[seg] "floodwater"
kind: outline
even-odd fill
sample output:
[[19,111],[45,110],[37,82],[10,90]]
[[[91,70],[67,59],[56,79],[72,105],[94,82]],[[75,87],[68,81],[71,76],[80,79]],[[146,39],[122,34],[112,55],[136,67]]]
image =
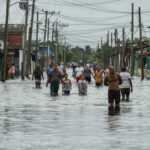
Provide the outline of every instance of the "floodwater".
[[134,86],[134,92],[131,96],[131,102],[122,102],[120,112],[109,113],[108,109],[107,94],[107,87],[96,88],[93,80],[92,84],[88,85],[88,96],[79,96],[76,83],[72,78],[73,88],[70,96],[62,96],[61,88],[58,97],[51,97],[49,93],[49,88],[45,87],[46,79],[42,84],[42,89],[38,89],[34,88],[34,82],[29,80],[23,81],[19,79],[14,81],[8,81],[5,83],[0,83],[0,150],[149,150],[150,148],[150,85],[150,81],[145,80],[142,83],[139,78],[134,78],[133,82]]

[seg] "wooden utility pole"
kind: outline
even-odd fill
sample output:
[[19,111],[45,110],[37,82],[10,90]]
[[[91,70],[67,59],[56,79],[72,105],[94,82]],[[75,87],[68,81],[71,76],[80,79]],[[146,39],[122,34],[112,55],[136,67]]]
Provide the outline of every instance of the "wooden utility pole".
[[36,27],[36,64],[37,66],[37,61],[39,49],[39,45],[38,41],[39,35],[39,14],[37,10],[37,20],[36,24],[37,22]]
[[117,68],[117,58],[118,60],[117,53],[117,29],[115,29],[115,34],[114,32],[115,38],[115,52],[114,50],[115,56],[114,63],[116,70]]
[[34,16],[35,4],[35,0],[33,0],[32,8],[31,23],[31,27],[29,29],[29,33],[28,46],[27,61],[26,72],[26,76],[29,77],[31,66],[31,53],[32,39],[32,34],[33,26]]
[[120,58],[120,40],[118,36],[118,30],[116,30],[117,32],[117,68],[116,69],[118,73],[120,70],[120,60],[119,62]]
[[[110,41],[110,33],[108,29],[107,40],[107,49],[109,49]],[[107,64],[106,68],[111,62],[110,61],[110,57],[108,57],[108,52],[106,50],[106,57],[108,62],[105,64]]]
[[113,33],[111,31],[111,47],[113,47]]
[[3,68],[2,81],[5,82],[6,78],[6,72],[7,62],[8,48],[8,24],[9,14],[10,0],[7,0],[6,11],[6,16],[5,27],[4,42],[4,53]]
[[109,47],[109,37],[110,39],[109,35],[109,31],[108,30],[107,39],[107,44]]
[[141,9],[139,6],[139,12],[138,10],[139,14],[139,29],[140,35],[139,33],[140,37],[140,44],[141,58],[141,80],[145,79],[144,78],[144,71],[143,58],[143,51],[142,38],[142,29],[141,16]]
[[50,54],[51,58],[51,63],[53,63],[53,59],[54,47],[54,31],[55,23],[53,23],[52,32],[52,38],[51,51],[51,56]]
[[48,45],[49,40],[49,36],[50,28],[50,19],[48,19],[48,25],[47,38],[47,67],[49,63],[48,57],[49,59],[49,52],[48,54],[49,48],[49,43]]
[[56,45],[55,58],[55,63],[58,63],[58,19],[56,22],[56,32],[55,30],[56,36]]
[[103,38],[101,36],[101,49],[103,45]]
[[97,50],[99,50],[100,46],[98,42]]
[[26,65],[26,60],[27,56],[26,58],[27,46],[27,34],[28,24],[28,20],[29,6],[29,0],[27,0],[27,7],[25,11],[25,22],[24,35],[24,39],[23,50],[24,48],[23,57],[23,62],[22,75],[22,79],[23,81],[25,77]]
[[48,26],[47,37],[47,41],[49,41],[49,37],[50,29],[50,19],[48,19]]
[[64,65],[66,65],[66,37],[65,39],[65,44],[64,57]]
[[52,43],[54,40],[54,31],[55,23],[53,23],[52,32]]
[[111,31],[111,65],[114,65],[114,61],[113,50],[113,33]]
[[47,23],[47,21],[48,11],[45,11],[45,23],[44,36],[44,43],[42,53],[42,71],[44,72],[45,63],[44,58],[45,53],[46,39]]
[[121,57],[121,61],[120,59],[121,66],[124,66],[125,68],[125,62],[124,58],[125,50],[125,28],[123,28],[122,31],[122,48]]
[[131,48],[130,55],[131,53],[130,60],[130,64],[129,64],[131,71],[131,76],[135,75],[134,74],[134,69],[133,71],[134,65],[133,67],[134,63],[133,60],[134,62],[133,55],[133,49],[134,35],[134,3],[132,3],[132,12],[131,17],[132,15],[131,20],[132,18],[131,25]]
[[[65,44],[63,48],[63,57],[64,57],[63,61],[64,61],[64,65],[66,65],[66,37],[65,37]],[[100,45],[98,44],[98,45]],[[99,46],[98,47],[99,47]]]
[[115,65],[116,71],[119,71],[119,63],[120,65],[119,61],[119,57],[120,43],[118,37],[118,31],[119,30],[115,29],[115,35],[114,33],[115,37],[115,56],[116,54],[115,59]]

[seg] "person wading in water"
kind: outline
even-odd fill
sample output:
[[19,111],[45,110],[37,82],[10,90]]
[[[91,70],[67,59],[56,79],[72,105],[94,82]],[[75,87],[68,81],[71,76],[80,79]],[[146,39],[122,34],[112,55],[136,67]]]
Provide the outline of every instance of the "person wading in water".
[[119,85],[122,84],[123,81],[122,80],[121,76],[117,73],[115,72],[115,68],[112,66],[110,66],[109,69],[110,73],[106,76],[104,81],[104,85],[109,86],[108,95],[108,101],[110,105],[110,107],[114,107],[113,106],[115,100],[116,107],[114,108],[119,108],[120,106],[120,90]]
[[121,90],[122,100],[125,100],[125,95],[126,97],[126,101],[129,101],[130,91],[133,92],[133,88],[132,84],[131,75],[126,71],[126,67],[123,67],[121,71],[122,71],[120,74],[120,75],[122,78],[123,82],[121,86],[120,85]]
[[41,68],[40,70],[40,65],[37,65],[36,68],[33,73],[32,79],[33,81],[35,77],[35,84],[36,88],[40,88],[41,86],[41,79],[42,77],[44,81],[44,79],[43,74]]
[[46,85],[47,88],[49,83],[50,83],[50,92],[52,96],[55,95],[53,96],[58,95],[60,80],[63,84],[62,76],[60,71],[58,71],[57,65],[54,65],[54,70],[49,74],[48,79]]

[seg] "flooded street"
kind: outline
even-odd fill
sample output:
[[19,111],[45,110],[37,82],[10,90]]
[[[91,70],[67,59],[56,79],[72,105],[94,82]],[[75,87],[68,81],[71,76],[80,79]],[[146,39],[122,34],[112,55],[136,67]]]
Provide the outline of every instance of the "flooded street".
[[49,88],[45,87],[46,79],[42,84],[42,89],[35,89],[34,82],[29,80],[21,81],[20,79],[13,81],[9,81],[5,83],[0,83],[0,150],[73,150],[138,150],[149,150],[150,144],[149,140],[150,138],[150,89],[150,81],[145,80],[141,83],[140,78],[134,78],[133,83],[134,87],[134,91],[131,95],[131,102],[122,102],[120,113],[116,115],[109,115],[108,111],[107,92],[107,87],[96,88],[93,80],[88,87],[88,96],[79,96],[77,86],[74,79],[72,79],[73,83],[73,88],[70,96],[62,96],[62,92],[60,88],[58,97],[50,97]]

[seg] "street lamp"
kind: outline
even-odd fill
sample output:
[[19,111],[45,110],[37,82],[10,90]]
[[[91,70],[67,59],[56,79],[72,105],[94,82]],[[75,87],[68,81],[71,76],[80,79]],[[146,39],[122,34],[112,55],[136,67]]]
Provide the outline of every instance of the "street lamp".
[[24,10],[26,10],[28,6],[28,0],[22,0],[18,1],[14,3],[10,4],[10,7],[14,5],[19,3],[19,7]]

